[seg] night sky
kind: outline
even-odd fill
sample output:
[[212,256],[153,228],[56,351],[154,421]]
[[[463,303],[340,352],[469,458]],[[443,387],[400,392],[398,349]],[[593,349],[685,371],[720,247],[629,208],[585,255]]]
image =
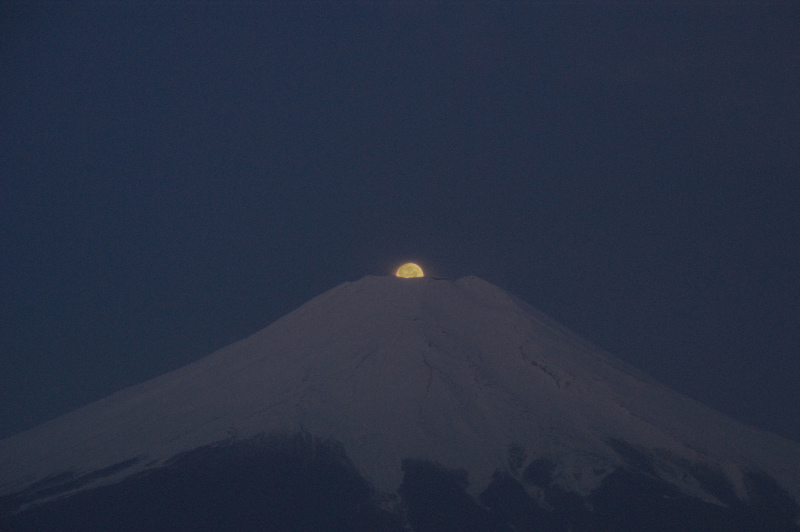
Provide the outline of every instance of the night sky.
[[630,362],[675,389],[750,424],[800,441],[800,29],[798,3],[613,2],[448,4],[429,2],[2,2],[0,13],[0,437],[11,435],[120,389],[182,366],[260,329],[331,287],[369,274],[386,275],[404,260],[415,260],[436,277],[478,276],[514,293],[602,348]]

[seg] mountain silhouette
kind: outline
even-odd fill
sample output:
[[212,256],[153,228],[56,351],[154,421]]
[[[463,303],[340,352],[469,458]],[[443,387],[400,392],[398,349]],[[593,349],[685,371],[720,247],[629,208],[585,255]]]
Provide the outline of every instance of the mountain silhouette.
[[632,530],[800,530],[800,444],[745,425],[673,391],[585,341],[502,289],[473,276],[457,280],[368,276],[326,292],[257,333],[182,368],[124,390],[0,442],[0,530],[482,530]]

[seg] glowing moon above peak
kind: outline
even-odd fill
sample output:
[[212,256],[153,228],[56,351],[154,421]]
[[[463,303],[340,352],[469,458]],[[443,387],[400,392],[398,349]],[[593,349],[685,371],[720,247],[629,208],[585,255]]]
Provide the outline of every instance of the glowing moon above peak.
[[399,267],[395,275],[398,277],[407,278],[424,277],[423,271],[419,265],[412,263],[406,263]]

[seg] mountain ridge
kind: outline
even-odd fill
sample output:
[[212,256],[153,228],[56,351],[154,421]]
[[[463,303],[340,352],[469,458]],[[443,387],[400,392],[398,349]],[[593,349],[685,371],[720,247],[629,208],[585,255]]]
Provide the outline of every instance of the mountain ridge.
[[[745,425],[673,391],[589,343],[500,288],[475,277],[447,280],[368,276],[330,289],[258,332],[179,369],[124,390],[0,442],[0,496],[18,493],[37,485],[54,485],[39,502],[100,486],[164,465],[173,457],[203,446],[245,440],[260,434],[303,433],[338,441],[360,472],[379,492],[395,493],[404,481],[404,460],[430,460],[446,468],[469,472],[468,492],[475,497],[486,490],[499,471],[518,475],[538,459],[553,463],[552,477],[561,489],[587,496],[617,469],[645,460],[647,473],[674,486],[683,493],[714,504],[725,504],[694,469],[718,468],[741,499],[748,498],[747,475],[756,472],[770,475],[798,502],[800,498],[800,445]],[[522,459],[515,473],[509,464],[513,448]],[[74,485],[51,478],[60,473]],[[541,490],[532,484],[528,490],[535,496]]]

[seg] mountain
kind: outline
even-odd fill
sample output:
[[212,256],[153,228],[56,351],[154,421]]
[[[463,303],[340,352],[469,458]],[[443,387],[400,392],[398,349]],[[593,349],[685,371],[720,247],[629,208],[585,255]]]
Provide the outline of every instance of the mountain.
[[259,332],[180,369],[124,390],[0,442],[0,530],[539,530],[800,530],[800,445],[740,423],[671,390],[588,343],[500,288],[472,276],[457,280],[368,276],[324,293]]

